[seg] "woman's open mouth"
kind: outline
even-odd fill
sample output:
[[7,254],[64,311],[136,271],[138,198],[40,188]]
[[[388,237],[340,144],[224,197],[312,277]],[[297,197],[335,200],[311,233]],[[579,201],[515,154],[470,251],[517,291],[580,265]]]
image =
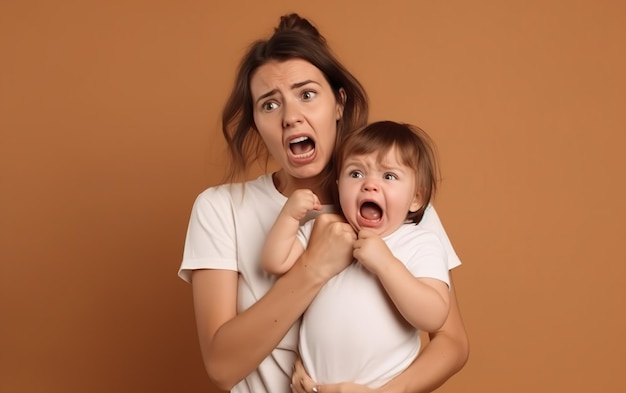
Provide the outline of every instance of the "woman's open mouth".
[[301,136],[289,141],[289,148],[291,152],[296,159],[302,159],[307,158],[314,154],[315,150],[315,142],[307,136]]

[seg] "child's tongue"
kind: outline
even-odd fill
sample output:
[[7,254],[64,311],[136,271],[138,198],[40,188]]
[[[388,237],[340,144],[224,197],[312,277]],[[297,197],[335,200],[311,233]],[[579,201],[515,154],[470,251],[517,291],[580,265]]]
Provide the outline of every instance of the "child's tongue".
[[375,203],[367,202],[361,206],[360,213],[362,217],[368,220],[378,220],[381,218],[381,214],[382,212],[379,206],[378,207]]

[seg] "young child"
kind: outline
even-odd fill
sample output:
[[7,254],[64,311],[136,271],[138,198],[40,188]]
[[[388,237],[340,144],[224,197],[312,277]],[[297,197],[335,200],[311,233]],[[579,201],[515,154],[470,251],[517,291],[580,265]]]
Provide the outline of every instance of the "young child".
[[[304,314],[300,332],[300,353],[307,372],[317,383],[353,382],[374,388],[382,385],[404,370],[416,357],[420,348],[419,331],[435,332],[445,322],[449,309],[449,278],[445,251],[437,235],[418,226],[435,192],[438,173],[434,146],[426,133],[414,126],[387,121],[373,123],[350,134],[338,146],[335,152],[336,171],[340,210],[357,234],[353,254],[356,261],[326,284]],[[267,238],[262,254],[262,265],[267,272],[278,275],[287,271],[303,251],[312,228],[312,219],[301,226],[301,222],[309,212],[322,210],[322,206],[314,193],[309,190],[297,190],[288,199]]]

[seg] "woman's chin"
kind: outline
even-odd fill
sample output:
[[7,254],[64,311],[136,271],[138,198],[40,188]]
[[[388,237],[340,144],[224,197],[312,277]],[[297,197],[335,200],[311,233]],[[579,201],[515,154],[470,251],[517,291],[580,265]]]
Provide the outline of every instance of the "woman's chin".
[[324,167],[315,162],[310,163],[305,165],[291,166],[288,172],[293,177],[300,180],[307,180],[315,178],[322,174]]

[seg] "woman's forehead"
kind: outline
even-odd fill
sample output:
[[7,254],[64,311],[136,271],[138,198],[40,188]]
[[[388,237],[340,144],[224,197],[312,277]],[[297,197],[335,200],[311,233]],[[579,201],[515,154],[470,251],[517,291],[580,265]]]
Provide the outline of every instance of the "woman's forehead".
[[254,95],[260,95],[273,89],[286,90],[294,89],[308,81],[322,85],[327,83],[322,72],[311,63],[302,59],[296,58],[283,61],[271,61],[264,64],[257,68],[251,77],[251,89]]

